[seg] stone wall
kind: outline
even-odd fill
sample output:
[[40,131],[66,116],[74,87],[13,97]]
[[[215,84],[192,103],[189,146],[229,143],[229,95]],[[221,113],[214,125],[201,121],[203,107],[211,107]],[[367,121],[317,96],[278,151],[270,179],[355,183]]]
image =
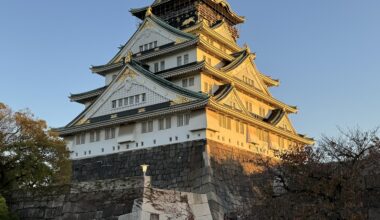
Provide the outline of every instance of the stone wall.
[[136,177],[134,178],[126,178],[115,180],[98,181],[77,183],[68,186],[51,189],[44,192],[36,192],[33,194],[30,192],[26,194],[22,192],[15,193],[12,197],[8,199],[10,209],[15,213],[23,220],[40,220],[45,219],[68,220],[90,220],[94,219],[111,220],[117,220],[119,216],[132,212],[134,200],[142,197],[143,191],[144,181],[142,177]]
[[211,141],[204,140],[164,146],[148,149],[144,149],[117,154],[74,161],[73,166],[73,181],[91,181],[105,179],[127,177],[142,176],[140,165],[145,164],[150,164],[147,175],[152,177],[152,186],[161,189],[174,189],[180,191],[207,194],[209,199],[210,205],[215,219],[223,219],[225,214],[231,212],[245,208],[245,204],[250,204],[254,203],[257,196],[255,193],[255,184],[259,184],[255,162],[259,156],[251,152],[228,146]]
[[[264,184],[265,176],[258,165],[259,155],[242,149],[221,144],[216,142],[203,140],[157,147],[150,149],[143,149],[105,156],[73,161],[73,185],[68,192],[55,194],[40,198],[29,197],[24,195],[14,196],[11,200],[11,209],[19,213],[22,219],[112,219],[121,214],[129,213],[135,199],[141,197],[141,189],[142,173],[140,165],[145,164],[150,164],[147,175],[151,177],[151,183],[154,188],[204,194],[206,193],[214,220],[224,219],[226,215],[233,214],[240,211],[245,213],[251,211],[259,213],[263,208],[261,203],[259,185]],[[369,219],[380,219],[380,176],[372,176],[366,177],[367,200],[365,207],[368,212]],[[87,184],[98,185],[103,182],[115,181],[121,177],[122,181],[117,184],[104,185],[97,190],[77,191]]]

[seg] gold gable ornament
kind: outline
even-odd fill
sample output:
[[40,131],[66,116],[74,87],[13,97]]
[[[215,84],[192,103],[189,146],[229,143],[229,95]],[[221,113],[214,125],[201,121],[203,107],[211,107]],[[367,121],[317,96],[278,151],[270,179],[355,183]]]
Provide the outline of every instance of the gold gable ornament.
[[189,102],[189,99],[185,98],[187,97],[177,96],[176,98],[171,101],[172,105],[183,104]]
[[124,63],[130,63],[132,60],[133,55],[132,51],[128,51],[127,55],[124,60]]
[[149,17],[150,16],[153,14],[152,9],[152,7],[149,7],[146,12],[145,17]]

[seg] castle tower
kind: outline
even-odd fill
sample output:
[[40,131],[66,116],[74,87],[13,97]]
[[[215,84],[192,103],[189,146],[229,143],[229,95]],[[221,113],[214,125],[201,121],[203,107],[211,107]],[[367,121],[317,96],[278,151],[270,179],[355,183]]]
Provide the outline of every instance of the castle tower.
[[[239,46],[236,41],[239,35],[236,26],[244,22],[244,18],[236,14],[226,0],[156,0],[151,6],[132,10],[132,14],[141,20],[141,24],[133,35],[114,57],[104,65],[91,67],[92,72],[105,79],[105,86],[93,90],[69,96],[72,101],[85,105],[84,111],[65,127],[59,129],[60,134],[67,142],[68,147],[71,151],[71,159],[79,165],[82,161],[93,162],[102,160],[93,158],[105,158],[109,155],[124,153],[148,152],[179,144],[190,143],[205,143],[204,155],[193,156],[207,162],[201,168],[209,165],[207,154],[214,145],[223,145],[227,149],[237,149],[255,155],[274,157],[281,152],[290,150],[294,147],[313,144],[313,140],[297,133],[288,116],[297,112],[297,108],[273,97],[269,89],[280,84],[278,80],[273,79],[259,71],[255,63],[256,56],[248,46]],[[177,184],[168,187],[206,192],[208,190],[191,185],[181,186]],[[153,181],[169,180],[173,176],[153,177]],[[96,176],[102,175],[96,173],[101,167],[87,171]],[[104,168],[108,173],[116,171],[111,167]],[[81,179],[80,173],[73,171],[77,178]],[[173,155],[180,161],[184,156]],[[156,168],[152,165],[150,170],[160,169],[158,164]],[[221,199],[226,204],[228,199]],[[133,164],[137,167],[142,164]]]

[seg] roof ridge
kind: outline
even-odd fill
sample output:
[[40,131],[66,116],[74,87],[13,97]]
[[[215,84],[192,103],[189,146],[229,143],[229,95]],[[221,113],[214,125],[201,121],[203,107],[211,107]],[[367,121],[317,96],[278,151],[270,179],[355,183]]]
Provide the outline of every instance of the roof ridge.
[[237,67],[250,56],[250,52],[249,54],[246,48],[236,59],[226,66],[225,66],[220,69],[221,70],[226,72],[236,68]]

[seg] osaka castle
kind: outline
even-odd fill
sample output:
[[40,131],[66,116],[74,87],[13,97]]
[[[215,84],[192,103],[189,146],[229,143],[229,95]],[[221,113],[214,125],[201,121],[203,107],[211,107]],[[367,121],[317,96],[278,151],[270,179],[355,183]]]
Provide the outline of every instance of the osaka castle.
[[70,96],[71,101],[84,105],[84,110],[66,126],[59,129],[60,136],[65,139],[70,150],[72,160],[77,160],[175,144],[202,140],[215,142],[232,147],[271,157],[295,147],[313,144],[313,140],[297,133],[288,116],[297,113],[297,107],[277,99],[271,95],[270,88],[280,86],[279,81],[259,71],[255,63],[256,54],[252,52],[248,45],[241,46],[237,42],[239,35],[237,25],[244,23],[245,18],[235,13],[227,1],[223,0],[155,0],[151,6],[130,10],[131,14],[141,20],[138,28],[116,55],[103,65],[90,67],[92,72],[104,78],[104,86],[93,90]]

